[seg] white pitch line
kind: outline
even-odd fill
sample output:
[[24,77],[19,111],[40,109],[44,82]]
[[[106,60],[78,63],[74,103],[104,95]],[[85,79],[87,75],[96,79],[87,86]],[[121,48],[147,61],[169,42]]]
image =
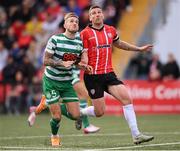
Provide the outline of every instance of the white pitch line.
[[19,146],[0,146],[0,149],[24,149],[28,150],[26,149],[33,150],[60,150],[58,149],[64,150],[68,150],[68,151],[72,150],[76,150],[91,151],[97,151],[108,150],[112,150],[127,149],[139,148],[146,147],[162,146],[178,145],[180,145],[180,142],[172,142],[170,143],[165,143],[157,144],[153,144],[141,145],[133,146],[117,147],[111,148],[95,149],[89,149],[85,148],[87,149],[80,148],[76,149],[77,148],[64,148],[58,147],[60,148],[44,147],[27,147],[23,146],[25,147]]
[[26,149],[31,150],[57,150],[62,149],[60,150],[64,149],[67,150],[71,150],[71,148],[65,148],[57,147],[59,148],[47,147],[37,147],[31,146],[33,147],[27,146],[0,146],[0,149],[12,149],[16,150],[20,149],[24,149],[28,150]]
[[[111,148],[97,149],[94,151],[106,150],[112,150],[125,149],[129,149],[138,148],[147,147],[162,146],[176,145],[180,145],[180,142],[173,142],[169,143],[165,143],[157,144],[153,144],[141,145],[131,146],[119,147]],[[91,150],[93,151],[95,150]]]
[[[104,134],[98,133],[94,134],[73,134],[61,135],[61,137],[90,137],[105,136],[126,136],[131,134],[129,133],[106,133]],[[40,138],[44,138],[49,137],[48,135],[46,136],[21,136],[15,137],[17,136],[12,137],[14,136],[10,137],[0,137],[0,140],[4,140],[19,139],[29,139]],[[156,135],[180,135],[180,132],[154,132],[151,134]],[[146,134],[150,134],[149,132],[145,132]]]

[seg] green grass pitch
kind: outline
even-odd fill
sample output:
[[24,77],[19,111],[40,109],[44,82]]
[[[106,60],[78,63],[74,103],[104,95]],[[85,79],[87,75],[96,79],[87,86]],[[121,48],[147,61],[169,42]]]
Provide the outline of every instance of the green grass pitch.
[[180,115],[137,115],[140,130],[147,134],[151,134],[155,136],[155,138],[153,141],[139,145],[134,145],[131,138],[130,131],[123,116],[106,116],[99,118],[90,118],[91,123],[97,126],[101,127],[101,129],[98,133],[94,134],[83,134],[81,130],[79,131],[75,129],[74,122],[69,120],[64,117],[62,118],[61,125],[59,132],[62,138],[62,146],[59,148],[52,148],[50,144],[50,128],[49,124],[50,116],[49,114],[42,114],[37,117],[36,122],[34,126],[30,128],[27,124],[27,119],[28,115],[16,116],[10,116],[0,115],[0,150],[83,150],[89,151],[112,150],[180,150]]

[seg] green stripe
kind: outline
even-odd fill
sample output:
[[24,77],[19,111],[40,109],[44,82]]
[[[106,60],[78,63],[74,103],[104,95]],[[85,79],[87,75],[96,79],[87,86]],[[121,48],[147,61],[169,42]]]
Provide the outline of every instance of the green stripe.
[[[78,43],[74,41],[65,40],[61,40],[57,39],[57,43],[61,43],[71,45],[81,45],[79,46],[83,47],[82,43]],[[81,41],[80,40],[80,42],[81,42]]]
[[71,53],[75,53],[79,55],[79,53],[80,55],[82,51],[81,51],[74,49],[68,49],[60,47],[56,47],[56,50],[61,52],[65,52],[68,53],[66,52]]
[[53,71],[46,68],[47,72],[51,75],[55,77],[62,77],[71,76],[73,75],[66,72],[57,74],[53,72]]
[[61,71],[72,71],[72,68],[69,69],[65,68],[59,69],[61,68],[55,68],[56,70]]
[[51,38],[51,41],[55,46],[57,42],[56,43],[55,39]]

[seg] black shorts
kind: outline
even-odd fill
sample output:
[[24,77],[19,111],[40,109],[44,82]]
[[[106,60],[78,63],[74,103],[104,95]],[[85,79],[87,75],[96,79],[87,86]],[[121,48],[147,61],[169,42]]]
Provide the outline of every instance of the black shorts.
[[123,82],[119,80],[116,76],[114,72],[109,72],[111,73],[104,74],[92,75],[86,74],[84,75],[84,79],[85,85],[88,91],[89,95],[92,99],[95,99],[100,98],[104,96],[104,92],[105,90],[108,94],[109,93],[108,90],[108,86],[112,85],[116,85],[123,84]]

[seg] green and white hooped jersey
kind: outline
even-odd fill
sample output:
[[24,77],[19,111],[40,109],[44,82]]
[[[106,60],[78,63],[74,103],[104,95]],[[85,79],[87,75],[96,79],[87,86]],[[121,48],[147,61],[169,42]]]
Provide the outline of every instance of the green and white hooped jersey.
[[[75,39],[71,39],[67,38],[64,34],[60,34],[56,35],[53,35],[49,40],[46,46],[45,52],[46,51],[49,53],[53,54],[53,59],[57,61],[57,60],[68,61],[76,60],[81,54],[83,50],[83,44],[81,39],[80,38],[79,34],[76,34],[76,35]],[[72,73],[73,75],[72,67],[67,68],[63,67],[56,67],[46,66],[45,71],[45,76],[53,80],[60,81],[65,81],[72,80],[73,78]]]

